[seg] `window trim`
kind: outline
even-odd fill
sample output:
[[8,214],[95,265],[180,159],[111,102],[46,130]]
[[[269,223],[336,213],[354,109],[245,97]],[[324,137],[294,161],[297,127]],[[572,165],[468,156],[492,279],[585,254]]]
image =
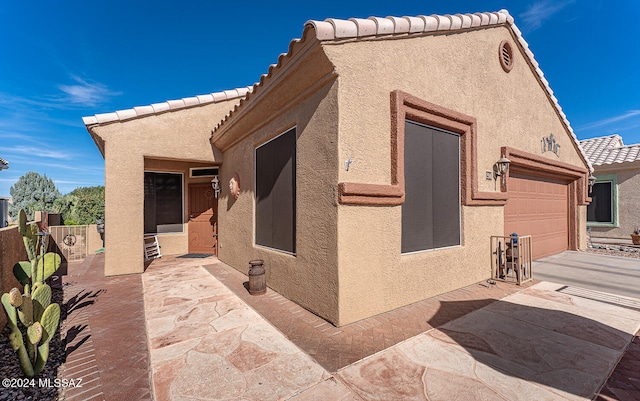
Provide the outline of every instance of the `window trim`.
[[[164,232],[150,233],[144,232],[144,235],[156,235],[160,236],[167,235],[183,234],[186,232],[185,229],[185,187],[184,172],[169,171],[147,170],[143,170],[143,177],[145,172],[146,173],[171,174],[181,175],[181,221],[182,231]],[[144,189],[143,187],[143,232],[144,230]]]
[[[297,256],[297,252],[298,248],[297,243],[298,238],[297,233],[297,208],[298,204],[297,187],[297,133],[297,125],[292,125],[292,126],[283,130],[278,134],[260,144],[255,146],[253,152],[253,174],[254,178],[253,183],[253,245],[254,247],[268,250],[293,256]],[[257,192],[257,150],[262,147],[272,142],[282,136],[290,132],[291,130],[295,130],[295,154],[294,175],[296,182],[296,189],[294,207],[295,208],[293,230],[294,228],[294,252],[271,247],[257,243],[256,239],[257,233],[257,221],[256,217],[257,213],[257,200],[256,196]]]
[[[401,256],[417,254],[461,247],[463,243],[462,211],[463,203],[461,202],[462,192],[461,178],[462,174],[462,150],[461,150],[463,138],[463,134],[455,132],[442,128],[423,123],[410,116],[405,116],[405,124],[408,121],[417,125],[421,126],[441,132],[445,134],[457,136],[458,140],[458,198],[459,202],[458,215],[459,233],[458,244],[450,245],[434,248],[410,251],[408,252],[400,252]],[[402,238],[401,241],[401,245],[400,249],[402,249]],[[403,173],[404,171],[404,165],[403,167]]]
[[[219,166],[214,166],[210,167],[197,167],[189,168],[189,178],[213,177],[217,175],[219,175]],[[217,172],[216,174],[206,175],[195,175],[194,177],[193,172],[196,171],[209,170],[213,170],[214,168]]]
[[612,218],[613,222],[609,223],[599,222],[591,222],[587,220],[587,227],[619,228],[618,203],[618,179],[617,174],[609,174],[605,175],[600,175],[596,176],[595,184],[609,182],[611,183],[611,198]]
[[460,134],[461,138],[460,147],[461,171],[460,177],[461,201],[462,206],[504,206],[509,198],[505,188],[498,191],[480,191],[478,182],[477,153],[477,122],[474,117],[437,105],[399,90],[395,90],[390,93],[391,119],[390,141],[391,145],[391,164],[390,168],[391,180],[390,184],[376,184],[352,182],[338,182],[338,203],[346,205],[388,206],[398,206],[404,202],[404,122],[407,118],[449,131]]

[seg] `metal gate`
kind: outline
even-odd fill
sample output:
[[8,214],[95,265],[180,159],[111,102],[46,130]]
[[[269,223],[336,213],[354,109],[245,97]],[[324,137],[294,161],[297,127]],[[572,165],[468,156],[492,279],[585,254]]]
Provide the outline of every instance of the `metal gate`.
[[49,229],[51,233],[52,239],[64,257],[67,261],[80,260],[84,259],[87,254],[88,243],[87,238],[87,232],[88,226],[84,225],[80,226],[50,226]]

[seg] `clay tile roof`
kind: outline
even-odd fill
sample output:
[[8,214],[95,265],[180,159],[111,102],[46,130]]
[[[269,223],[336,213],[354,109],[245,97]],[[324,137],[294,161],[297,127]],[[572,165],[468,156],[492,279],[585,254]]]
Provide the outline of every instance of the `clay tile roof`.
[[632,162],[640,160],[640,144],[624,145],[622,138],[618,134],[607,136],[599,137],[580,141],[580,145],[593,165],[599,165],[619,163]]
[[209,103],[213,103],[245,97],[248,93],[252,91],[253,87],[244,87],[236,89],[174,100],[170,100],[160,103],[144,106],[138,106],[131,109],[121,110],[115,112],[98,114],[82,118],[85,126],[128,120],[146,115],[157,114],[171,110],[186,108],[205,104]]
[[397,37],[406,37],[410,35],[423,35],[430,32],[443,31],[460,31],[484,26],[499,25],[507,25],[514,34],[519,44],[562,121],[571,135],[576,146],[591,171],[593,170],[591,163],[580,146],[579,141],[551,89],[521,32],[516,26],[513,17],[504,9],[497,12],[487,12],[468,14],[418,16],[414,17],[370,17],[366,19],[353,18],[346,20],[330,18],[323,21],[311,20],[306,22],[302,39],[295,39],[290,42],[288,53],[280,55],[278,63],[269,67],[268,73],[263,75],[257,83],[253,85],[252,91],[234,107],[212,131],[213,135],[230,119],[243,108],[246,103],[250,103],[252,98],[260,95],[261,90],[280,70],[284,62],[292,57],[295,50],[299,49],[302,42],[307,40],[308,31],[312,30],[316,40],[323,42],[350,40],[365,40],[374,38]]

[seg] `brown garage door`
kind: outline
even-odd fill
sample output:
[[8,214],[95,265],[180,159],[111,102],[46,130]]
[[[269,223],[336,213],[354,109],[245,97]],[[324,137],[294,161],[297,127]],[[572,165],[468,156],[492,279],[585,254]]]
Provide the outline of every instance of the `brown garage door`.
[[537,259],[562,252],[568,249],[568,184],[556,182],[549,179],[529,176],[514,173],[508,177],[508,201],[505,207],[505,236],[514,233],[532,236],[533,259]]

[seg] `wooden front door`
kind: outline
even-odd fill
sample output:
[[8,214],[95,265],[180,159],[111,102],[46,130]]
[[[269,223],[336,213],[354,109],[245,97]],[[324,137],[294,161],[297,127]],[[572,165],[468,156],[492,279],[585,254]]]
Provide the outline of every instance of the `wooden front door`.
[[208,182],[203,184],[189,184],[189,221],[188,225],[189,239],[189,253],[213,254],[217,255],[217,200],[214,195],[214,191]]

